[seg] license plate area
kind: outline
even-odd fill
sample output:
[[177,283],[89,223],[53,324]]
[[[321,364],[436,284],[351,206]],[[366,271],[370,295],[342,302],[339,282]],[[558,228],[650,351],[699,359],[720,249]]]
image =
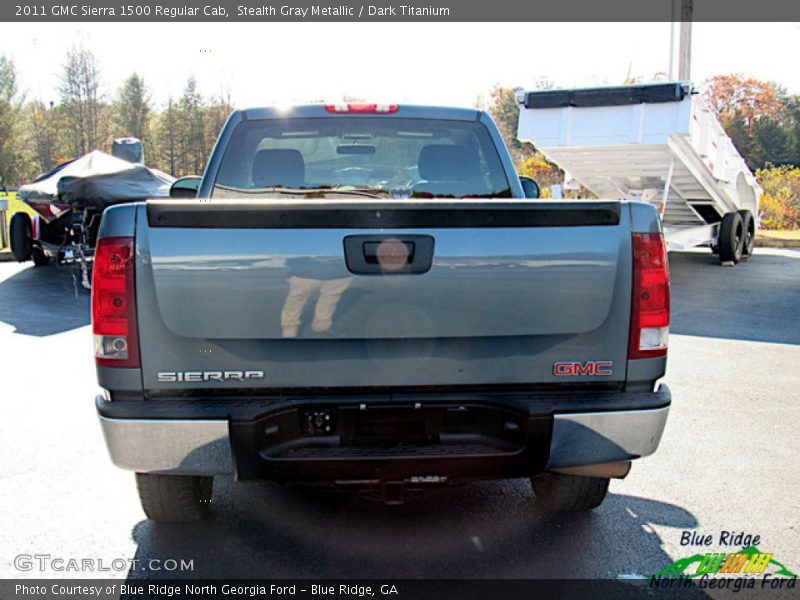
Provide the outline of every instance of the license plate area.
[[552,417],[533,417],[514,408],[473,402],[438,402],[425,398],[420,401],[344,403],[323,401],[277,408],[253,420],[231,422],[231,443],[235,458],[236,476],[240,479],[270,478],[284,481],[399,480],[409,477],[434,475],[456,478],[510,477],[520,473],[529,474],[541,472],[548,458]]
[[339,437],[343,445],[378,447],[400,444],[429,443],[438,441],[440,428],[436,413],[419,408],[409,407],[376,407],[367,409],[359,407],[345,407],[338,410]]

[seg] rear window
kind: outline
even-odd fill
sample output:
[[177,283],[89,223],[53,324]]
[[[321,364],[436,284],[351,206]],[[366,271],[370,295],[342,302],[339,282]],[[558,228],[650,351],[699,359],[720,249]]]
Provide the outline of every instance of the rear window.
[[446,120],[340,116],[329,118],[297,118],[245,121],[238,124],[226,148],[212,193],[213,197],[244,198],[284,197],[288,195],[318,198],[348,193],[367,196],[401,198],[461,198],[465,197],[500,198],[511,197],[510,187],[496,149],[485,126],[479,122]]

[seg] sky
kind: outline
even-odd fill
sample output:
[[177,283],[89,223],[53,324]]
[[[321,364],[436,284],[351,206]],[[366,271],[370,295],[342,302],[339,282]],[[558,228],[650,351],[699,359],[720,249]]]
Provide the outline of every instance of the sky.
[[[69,47],[80,44],[94,52],[100,61],[102,92],[111,99],[126,77],[135,71],[143,76],[157,107],[181,93],[190,74],[194,76],[203,95],[229,94],[236,106],[285,105],[316,100],[341,100],[344,95],[384,102],[474,106],[479,95],[485,96],[493,84],[530,87],[544,77],[560,88],[621,83],[629,74],[647,79],[669,69],[671,23],[124,23],[18,24],[5,28],[0,38],[0,53],[13,59],[20,75],[20,87],[30,99],[58,102],[59,71]],[[697,23],[693,24],[692,79],[698,83],[715,74],[742,73],[781,84],[791,93],[800,93],[800,23]]]

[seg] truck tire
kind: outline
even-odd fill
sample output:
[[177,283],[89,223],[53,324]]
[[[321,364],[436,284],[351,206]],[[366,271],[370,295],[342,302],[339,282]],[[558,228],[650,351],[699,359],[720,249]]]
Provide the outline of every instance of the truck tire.
[[207,476],[189,476],[136,473],[136,479],[139,497],[143,509],[147,517],[153,521],[166,522],[182,522],[201,520],[208,511],[213,489],[213,477]]
[[744,225],[741,215],[737,212],[726,213],[723,218],[720,227],[718,239],[719,253],[719,257],[722,264],[737,264],[741,258],[744,244]]
[[21,212],[17,212],[12,217],[10,221],[10,242],[12,254],[17,262],[24,262],[30,260],[32,255],[33,246],[32,227],[31,220],[28,214]]
[[606,495],[609,484],[609,478],[602,478],[554,473],[549,473],[544,475],[532,478],[532,484],[536,498],[536,505],[547,511],[587,511],[601,505]]
[[746,260],[754,253],[755,231],[755,220],[752,213],[748,210],[741,210],[737,212],[741,216],[743,223],[743,230],[745,235],[743,245],[741,260]]

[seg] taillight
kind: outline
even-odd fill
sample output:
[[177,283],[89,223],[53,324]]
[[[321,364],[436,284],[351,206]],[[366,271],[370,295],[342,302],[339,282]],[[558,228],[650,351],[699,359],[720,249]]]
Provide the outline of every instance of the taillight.
[[399,110],[399,106],[395,104],[370,104],[348,103],[341,104],[329,104],[324,106],[328,112],[339,113],[394,113]]
[[657,233],[633,233],[632,237],[633,253],[633,282],[629,347],[628,357],[632,359],[657,357],[666,355],[667,351],[670,316],[670,294],[668,266],[666,249],[662,235]]
[[140,368],[135,300],[134,242],[133,237],[112,237],[99,239],[94,258],[92,292],[92,318],[96,361],[99,366]]

